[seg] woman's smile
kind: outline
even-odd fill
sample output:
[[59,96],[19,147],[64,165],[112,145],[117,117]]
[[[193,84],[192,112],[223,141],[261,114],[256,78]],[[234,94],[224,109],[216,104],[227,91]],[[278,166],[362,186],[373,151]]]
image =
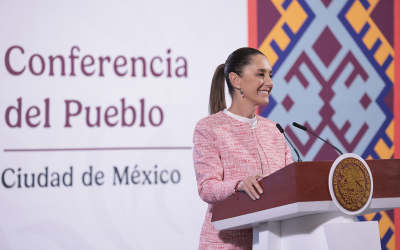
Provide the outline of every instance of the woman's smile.
[[259,90],[259,91],[261,94],[269,96],[271,90],[269,89],[265,90]]

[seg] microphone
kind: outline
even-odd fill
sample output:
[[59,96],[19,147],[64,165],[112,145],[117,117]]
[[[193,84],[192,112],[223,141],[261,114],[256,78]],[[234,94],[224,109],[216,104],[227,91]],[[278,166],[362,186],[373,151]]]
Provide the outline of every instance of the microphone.
[[284,136],[294,150],[298,157],[298,162],[302,162],[302,160],[298,152],[294,146],[292,144],[288,138],[287,139],[285,132],[284,134],[284,130],[278,122],[276,125],[276,126],[278,129]]
[[293,126],[294,126],[298,128],[308,132],[320,139],[324,142],[332,147],[337,151],[341,154],[339,155],[343,155],[343,154],[339,149],[323,139],[317,135],[307,129],[307,127],[301,125],[295,122],[293,122]]

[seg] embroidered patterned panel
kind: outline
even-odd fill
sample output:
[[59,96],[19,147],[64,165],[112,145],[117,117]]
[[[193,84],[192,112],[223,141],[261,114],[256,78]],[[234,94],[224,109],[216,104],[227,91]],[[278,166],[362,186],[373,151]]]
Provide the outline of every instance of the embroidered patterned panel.
[[[393,103],[394,62],[393,35],[394,37],[393,0],[352,0],[346,1],[334,0],[261,0],[255,1],[249,0],[250,13],[256,14],[256,28],[249,28],[249,40],[256,38],[253,44],[267,56],[274,70],[274,87],[269,105],[258,109],[259,114],[281,124],[292,141],[298,149],[303,159],[309,161],[332,160],[339,156],[332,148],[301,130],[296,129],[290,124],[294,121],[304,125],[345,152],[355,153],[366,159],[383,159],[394,158],[394,126]],[[393,210],[359,217],[358,220],[379,220],[382,249],[394,249],[394,225]]]

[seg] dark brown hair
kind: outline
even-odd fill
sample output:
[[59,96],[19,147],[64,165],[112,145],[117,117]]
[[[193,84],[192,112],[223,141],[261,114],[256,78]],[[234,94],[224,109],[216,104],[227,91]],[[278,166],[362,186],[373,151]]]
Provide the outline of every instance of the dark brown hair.
[[252,63],[251,57],[258,54],[265,55],[257,49],[246,47],[235,50],[232,54],[230,54],[225,63],[218,66],[215,71],[212,81],[210,93],[209,108],[209,113],[214,114],[226,108],[225,93],[225,82],[226,80],[230,96],[233,98],[234,94],[234,88],[230,81],[229,77],[229,73],[234,72],[241,78],[244,67]]

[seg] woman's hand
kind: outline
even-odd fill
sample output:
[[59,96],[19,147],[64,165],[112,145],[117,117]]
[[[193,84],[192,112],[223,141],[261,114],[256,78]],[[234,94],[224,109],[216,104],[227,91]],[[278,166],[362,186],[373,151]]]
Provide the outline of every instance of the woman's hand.
[[[248,194],[251,199],[255,200],[260,198],[259,194],[258,193],[262,194],[264,192],[257,181],[257,179],[266,177],[267,176],[260,173],[257,174],[252,176],[249,176],[247,177],[239,183],[238,187],[238,191],[244,191]],[[257,188],[258,194],[256,191]]]

